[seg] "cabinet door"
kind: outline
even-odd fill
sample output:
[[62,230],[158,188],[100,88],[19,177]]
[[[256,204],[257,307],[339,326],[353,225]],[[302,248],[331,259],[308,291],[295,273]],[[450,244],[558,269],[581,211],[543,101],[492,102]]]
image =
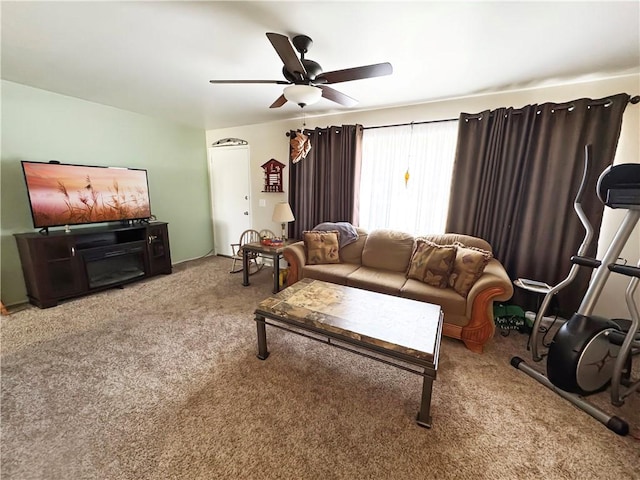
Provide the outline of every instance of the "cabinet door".
[[172,269],[167,224],[160,224],[158,225],[149,225],[147,228],[147,246],[148,268],[148,275],[154,275],[162,273],[171,273]]
[[75,243],[72,238],[54,238],[46,240],[41,247],[43,248],[47,266],[47,275],[52,297],[64,297],[77,294],[83,291],[83,274],[80,260],[76,255]]
[[38,242],[39,258],[37,275],[42,275],[44,297],[61,298],[75,295],[85,290],[85,277],[80,258],[76,255],[74,237],[56,237],[44,239]]

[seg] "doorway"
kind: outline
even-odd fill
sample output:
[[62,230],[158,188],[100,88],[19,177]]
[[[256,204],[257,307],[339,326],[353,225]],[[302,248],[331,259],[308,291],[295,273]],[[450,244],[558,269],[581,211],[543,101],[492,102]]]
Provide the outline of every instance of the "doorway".
[[250,156],[248,144],[238,146],[222,146],[209,148],[209,162],[210,193],[212,205],[212,219],[214,239],[215,254],[232,257],[233,252],[230,243],[237,243],[245,230],[252,228],[252,221],[250,187]]

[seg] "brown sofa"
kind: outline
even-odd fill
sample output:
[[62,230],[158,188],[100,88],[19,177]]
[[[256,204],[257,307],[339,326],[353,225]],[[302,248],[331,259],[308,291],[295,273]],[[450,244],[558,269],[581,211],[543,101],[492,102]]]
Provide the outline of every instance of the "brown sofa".
[[[484,345],[493,337],[495,329],[493,318],[493,301],[505,301],[511,298],[513,291],[512,283],[500,262],[494,258],[489,259],[483,272],[470,289],[466,298],[450,287],[438,288],[407,276],[413,252],[416,245],[416,238],[409,234],[390,230],[375,230],[369,233],[358,227],[358,240],[339,249],[340,263],[309,265],[306,258],[304,242],[300,241],[285,248],[283,254],[289,265],[287,284],[292,284],[303,278],[308,278],[360,288],[440,305],[444,313],[443,335],[462,340],[469,349],[475,352],[482,352]],[[491,248],[487,242],[479,238],[456,234],[428,235],[419,237],[439,245],[453,245],[456,241],[465,246],[478,248],[490,252]]]

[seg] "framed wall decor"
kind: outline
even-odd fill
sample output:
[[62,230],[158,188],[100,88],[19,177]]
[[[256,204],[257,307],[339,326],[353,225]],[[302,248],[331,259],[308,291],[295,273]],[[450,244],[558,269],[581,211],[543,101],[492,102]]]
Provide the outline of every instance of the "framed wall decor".
[[273,158],[261,166],[264,170],[264,187],[263,192],[270,192],[283,193],[283,182],[282,177],[283,169],[287,166]]

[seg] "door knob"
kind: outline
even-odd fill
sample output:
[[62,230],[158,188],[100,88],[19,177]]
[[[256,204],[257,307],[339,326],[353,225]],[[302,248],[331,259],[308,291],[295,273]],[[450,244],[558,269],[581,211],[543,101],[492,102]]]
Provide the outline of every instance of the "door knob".
[[247,212],[246,210],[244,213],[245,216],[248,216],[249,214],[248,210]]

